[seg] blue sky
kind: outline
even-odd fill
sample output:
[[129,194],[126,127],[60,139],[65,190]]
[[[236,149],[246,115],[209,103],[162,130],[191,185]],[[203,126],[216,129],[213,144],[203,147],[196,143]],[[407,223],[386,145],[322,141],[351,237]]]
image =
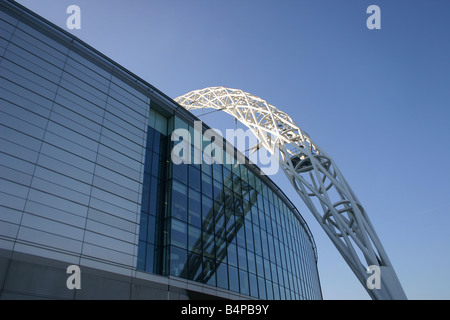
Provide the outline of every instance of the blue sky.
[[[220,85],[244,90],[262,98],[286,112],[334,159],[367,211],[410,299],[450,299],[450,231],[450,170],[447,163],[450,157],[450,27],[448,20],[450,0],[387,1],[375,0],[230,0],[224,1],[208,0],[69,0],[19,0],[22,4],[75,35],[173,98],[196,89]],[[316,239],[319,255],[319,269],[324,299],[370,299],[367,294],[285,178],[278,174],[273,178],[304,215]],[[367,7],[374,4],[381,8],[381,30],[370,30],[366,27]],[[81,30],[68,30],[66,8],[74,3],[81,8]],[[201,118],[213,128],[234,127],[233,119],[214,112]]]

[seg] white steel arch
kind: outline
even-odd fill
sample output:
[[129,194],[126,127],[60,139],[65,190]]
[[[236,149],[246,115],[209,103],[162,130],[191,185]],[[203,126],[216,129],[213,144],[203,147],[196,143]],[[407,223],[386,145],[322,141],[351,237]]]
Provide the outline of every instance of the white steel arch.
[[[254,148],[264,147],[271,153],[279,158],[280,165],[297,192],[316,218],[359,280],[366,289],[372,299],[406,299],[406,296],[384,249],[369,219],[368,215],[332,159],[312,141],[310,137],[295,124],[290,116],[271,105],[264,100],[241,90],[222,87],[210,87],[190,92],[174,100],[188,110],[210,108],[223,111],[231,115],[251,129],[260,142]],[[368,266],[378,266],[381,273],[381,289],[369,289],[367,285],[368,278],[371,274],[367,270]]]

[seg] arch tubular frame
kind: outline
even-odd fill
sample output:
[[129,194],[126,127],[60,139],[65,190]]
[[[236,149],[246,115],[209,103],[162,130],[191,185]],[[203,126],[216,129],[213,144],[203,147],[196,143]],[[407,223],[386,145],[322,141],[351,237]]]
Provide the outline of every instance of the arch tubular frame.
[[[296,125],[290,116],[271,105],[264,100],[241,90],[222,87],[210,87],[190,92],[174,100],[187,110],[210,108],[223,111],[229,114],[249,128],[257,138],[259,142],[253,149],[257,149],[262,146],[278,159],[281,167],[296,191],[324,230],[372,299],[407,299],[405,294],[388,257],[372,225],[366,212],[335,163],[309,136]],[[368,267],[373,265],[380,267],[381,275],[381,289],[368,289]]]

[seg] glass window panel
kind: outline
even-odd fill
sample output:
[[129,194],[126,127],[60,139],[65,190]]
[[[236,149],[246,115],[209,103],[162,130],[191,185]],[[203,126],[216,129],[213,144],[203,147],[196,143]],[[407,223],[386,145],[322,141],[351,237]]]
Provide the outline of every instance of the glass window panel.
[[226,264],[227,260],[227,243],[225,239],[220,237],[216,235],[215,238],[216,256],[216,260],[220,263],[222,262]]
[[271,281],[266,279],[266,288],[267,298],[268,300],[272,300],[274,299],[273,292],[273,286]]
[[202,193],[207,196],[212,198],[212,178],[204,173],[202,173]]
[[258,277],[258,283],[259,295],[260,299],[261,299],[265,300],[267,296],[266,293],[266,283],[263,277]]
[[153,150],[156,152],[160,152],[161,142],[161,133],[155,130],[153,130],[154,137],[153,140]]
[[172,166],[173,178],[177,179],[177,180],[182,182],[186,184],[187,182],[187,173],[188,165],[183,163],[177,164],[173,163]]
[[240,293],[242,294],[249,295],[250,293],[249,282],[248,273],[242,270],[239,270],[239,277]]
[[159,177],[159,175],[161,167],[161,160],[162,160],[158,153],[154,152],[148,152],[149,156],[150,154],[152,158],[151,163],[151,172],[153,176],[158,177]]
[[228,289],[228,269],[226,264],[224,263],[217,262],[218,264],[216,275],[217,275],[217,286],[224,289]]
[[139,243],[138,247],[137,264],[137,269],[140,270],[145,270],[145,260],[146,248],[146,244],[145,242],[140,240]]
[[[263,259],[263,263],[265,278],[271,280],[271,277],[270,264],[269,260],[265,259]],[[258,274],[259,276],[259,273]]]
[[252,224],[247,219],[245,222],[245,241],[247,249],[248,250],[254,252],[254,246],[253,235]]
[[[146,147],[147,151],[152,151],[153,149],[154,129],[148,127],[147,135],[147,139],[146,143],[147,143]],[[157,153],[160,150],[156,150]]]
[[214,234],[211,233],[206,231],[203,231],[203,255],[209,258],[214,259],[216,254],[215,249],[215,241]]
[[193,190],[194,189],[189,189],[189,213],[188,222],[191,224],[200,228],[201,226],[201,195],[200,193]]
[[198,191],[200,191],[201,181],[200,170],[194,166],[193,165],[189,165],[189,186],[193,188]]
[[[139,231],[139,240],[142,241],[146,241],[147,239],[148,223],[148,219],[149,215],[145,213],[141,213]],[[139,257],[139,254],[138,255]]]
[[[232,211],[227,209],[225,209],[226,215],[226,226],[227,230],[231,230],[231,228],[235,228],[235,217]],[[232,240],[235,244],[236,242],[235,235],[234,233],[230,236],[232,236]]]
[[[280,300],[287,300],[286,293],[286,289],[284,287],[280,287]],[[298,299],[295,300],[303,300],[303,298],[300,294]]]
[[179,247],[185,249],[187,248],[187,227],[185,223],[176,219],[171,219],[171,244]]
[[264,266],[262,257],[258,255],[256,255],[256,265],[257,275],[260,277],[264,277]]
[[213,202],[210,198],[203,195],[202,200],[202,222],[204,227],[208,225],[210,223],[214,216],[213,207]]
[[226,224],[225,216],[224,211],[222,206],[221,212],[220,210],[219,214],[216,214],[215,219],[215,231],[216,235],[221,235],[225,232]]
[[[226,185],[228,185],[231,179],[230,179],[232,176],[231,170],[224,165],[223,168],[223,179]],[[227,182],[228,180],[228,184]]]
[[241,221],[239,222],[243,223],[244,217],[243,198],[239,195],[234,194],[234,209],[237,219],[238,217]]
[[202,271],[202,259],[201,255],[196,254],[192,253],[188,253],[188,268],[187,279],[197,281],[201,281]]
[[274,241],[273,237],[270,234],[268,237],[269,256],[270,260],[275,261],[276,257],[275,259]]
[[247,253],[246,249],[239,246],[238,247],[238,256],[239,268],[243,270],[247,270]]
[[238,245],[245,248],[246,241],[245,234],[244,219],[240,216],[234,216],[236,217],[236,221],[237,227],[236,225],[237,230],[236,237],[236,241]]
[[258,227],[254,227],[256,228],[253,228],[254,238],[255,251],[258,255],[262,255],[262,250],[260,234],[260,230]]
[[184,250],[175,247],[171,247],[170,250],[170,274],[174,276],[183,276],[182,272],[183,272],[185,266],[187,261],[187,252]]
[[271,278],[274,283],[278,283],[278,279],[277,270],[275,263],[271,262]]
[[259,217],[260,227],[263,229],[261,230],[266,230],[266,224],[264,212],[260,209],[258,213]]
[[213,180],[213,195],[214,199],[219,201],[223,196],[223,192],[222,194],[223,188],[223,187],[222,183],[215,180]]
[[173,180],[172,195],[172,213],[171,211],[172,216],[187,222],[187,190],[186,185],[180,183],[175,180]]
[[232,265],[237,267],[237,249],[235,244],[233,243],[229,243],[228,245],[227,252],[228,264]]
[[228,266],[229,280],[229,289],[232,291],[239,292],[239,280],[238,269],[234,267],[230,266]]
[[252,252],[247,252],[248,272],[255,274],[257,273],[256,267],[255,254]]
[[198,228],[191,225],[189,225],[188,247],[188,250],[196,253],[201,254],[202,252],[202,246],[201,229]]
[[146,249],[146,264],[145,271],[152,273],[154,272],[154,268],[156,260],[156,249],[154,245],[152,244],[147,244]]
[[[211,177],[212,175],[212,165],[206,163],[205,161],[209,161],[211,160],[205,160],[206,156],[204,155],[203,154],[204,158],[201,166],[202,170],[204,176],[205,174]],[[211,162],[207,162],[209,163]]]
[[258,288],[257,279],[255,275],[251,274],[249,274],[249,284],[250,294],[253,298],[254,297],[258,298]]
[[161,133],[165,135],[167,134],[167,118],[158,113],[156,114],[155,125],[155,129]]
[[223,181],[222,172],[222,165],[215,163],[213,165],[213,178],[219,182],[221,182]]
[[261,231],[261,237],[262,249],[264,258],[269,258],[269,252],[267,240],[267,235],[266,231],[262,230]]
[[174,129],[178,129],[182,128],[188,130],[189,128],[188,124],[184,121],[178,117],[176,115],[174,118]]
[[203,282],[207,284],[212,286],[216,286],[216,269],[215,262],[213,259],[205,258],[204,256],[203,263],[203,274],[202,278]]

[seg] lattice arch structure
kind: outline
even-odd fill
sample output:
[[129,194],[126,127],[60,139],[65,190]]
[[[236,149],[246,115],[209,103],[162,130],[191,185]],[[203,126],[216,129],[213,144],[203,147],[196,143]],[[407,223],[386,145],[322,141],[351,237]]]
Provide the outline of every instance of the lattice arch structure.
[[[251,129],[260,142],[255,148],[264,147],[273,155],[278,157],[281,167],[299,195],[323,228],[361,283],[366,289],[372,299],[406,299],[406,296],[384,249],[372,225],[366,212],[333,160],[303,131],[296,125],[290,116],[271,105],[264,100],[241,90],[222,87],[210,87],[190,92],[174,100],[188,110],[210,108],[226,112]],[[373,265],[378,266],[381,273],[381,289],[368,289],[367,280],[370,275],[367,268]]]

